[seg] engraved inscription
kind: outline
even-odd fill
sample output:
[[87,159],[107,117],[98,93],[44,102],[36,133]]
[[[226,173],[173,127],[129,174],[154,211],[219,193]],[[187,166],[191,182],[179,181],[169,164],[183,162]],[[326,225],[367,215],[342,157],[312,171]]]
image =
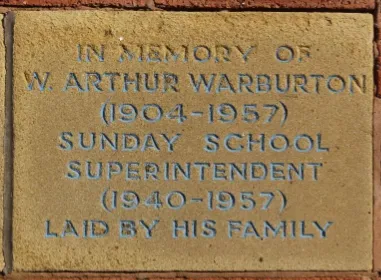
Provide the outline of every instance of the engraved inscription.
[[[236,270],[367,270],[372,257],[363,253],[371,251],[371,157],[372,94],[373,90],[371,20],[369,15],[278,14],[264,13],[200,14],[152,13],[106,13],[97,15],[105,18],[105,23],[97,21],[92,12],[86,12],[89,21],[80,25],[80,16],[73,13],[57,13],[57,19],[42,15],[34,18],[32,12],[20,12],[15,26],[15,119],[20,118],[15,127],[15,200],[17,205],[28,205],[15,209],[16,231],[15,267],[24,270],[39,270],[42,266],[54,270],[150,271],[165,270],[231,271]],[[28,21],[43,20],[35,39],[22,31]],[[52,37],[46,44],[34,45],[34,40],[41,40],[46,28],[57,29],[57,34],[71,34]],[[23,255],[32,256],[35,242],[45,248],[40,257],[28,262]],[[353,255],[364,255],[361,261],[353,259]],[[332,258],[344,261],[332,264]],[[56,260],[46,260],[52,253]],[[73,254],[82,259],[74,262]],[[302,21],[292,26],[287,22]],[[94,265],[92,260],[105,266]]]

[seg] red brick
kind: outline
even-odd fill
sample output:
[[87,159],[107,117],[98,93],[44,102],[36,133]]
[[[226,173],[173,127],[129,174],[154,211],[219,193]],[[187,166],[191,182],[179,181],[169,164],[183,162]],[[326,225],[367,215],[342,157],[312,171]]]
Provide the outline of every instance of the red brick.
[[92,6],[131,7],[151,7],[153,3],[159,8],[172,9],[170,8],[183,9],[236,9],[259,8],[276,8],[309,9],[329,9],[352,10],[373,10],[375,7],[375,0],[0,0],[0,5],[11,6],[51,7],[69,7]]
[[[202,274],[192,277],[166,277],[162,276],[161,278],[154,277],[150,277],[149,274],[140,273],[135,274],[136,278],[130,275],[117,273],[109,273],[105,274],[101,273],[93,273],[89,274],[83,273],[35,273],[37,274],[29,273],[16,273],[8,275],[0,280],[136,280],[140,279],[151,280],[370,280],[373,278],[368,275],[360,276],[327,276],[321,277],[315,276],[297,277],[291,275],[308,275],[308,273],[287,272],[285,273],[291,276],[285,277],[276,276],[263,277],[225,277],[227,276],[202,277]],[[173,273],[168,273],[162,272],[161,275],[171,274]],[[139,277],[144,274],[143,278]],[[229,273],[230,275],[235,273]]]

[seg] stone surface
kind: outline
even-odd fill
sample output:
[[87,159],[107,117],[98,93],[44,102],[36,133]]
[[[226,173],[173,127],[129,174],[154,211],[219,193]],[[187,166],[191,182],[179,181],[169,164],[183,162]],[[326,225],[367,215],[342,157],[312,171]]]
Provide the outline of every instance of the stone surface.
[[[13,228],[14,270],[19,271],[163,271],[322,270],[370,270],[372,266],[372,184],[373,24],[371,14],[282,13],[186,13],[128,12],[17,12],[14,39],[14,211]],[[203,85],[201,77],[211,82],[211,86]]]
[[374,270],[381,270],[381,214],[380,216],[381,210],[381,99],[375,97],[374,110]]
[[110,0],[106,1],[96,0],[84,0],[80,1],[76,0],[21,0],[12,1],[14,0],[0,0],[0,5],[10,6],[30,6],[53,7],[69,7],[92,6],[96,6],[100,7],[105,6],[131,7],[143,7],[147,6],[147,2],[144,0]]
[[188,0],[155,0],[156,5],[160,7],[169,7],[192,8],[217,8],[221,9],[226,8],[232,8],[236,9],[247,8],[286,8],[309,9],[317,9],[321,8],[330,9],[374,9],[375,5],[375,1],[361,0],[348,1],[314,0],[250,0],[245,1],[233,0],[224,1],[218,0],[194,0],[196,1]]
[[25,6],[58,7],[57,6],[75,7],[88,6],[94,6],[133,7],[145,7],[154,8],[155,4],[159,8],[186,8],[209,9],[234,9],[257,8],[286,8],[309,9],[317,9],[364,10],[371,10],[375,8],[375,0],[296,0],[250,0],[246,1],[232,0],[80,0],[0,0],[0,5]]
[[[297,273],[293,272],[287,274],[291,276],[272,277],[270,276],[225,276],[205,276],[205,272],[198,276],[184,277],[172,277],[165,273],[167,276],[163,277],[154,277],[146,276],[151,274],[146,274],[145,279],[156,280],[198,280],[268,280],[275,280],[273,279],[282,280],[371,280],[372,278],[364,275],[360,276],[349,276],[344,274],[341,276],[295,276]],[[81,273],[22,273],[16,273],[12,275],[8,275],[4,279],[15,280],[42,280],[46,279],[53,280],[57,280],[74,279],[79,280],[83,279],[90,280],[134,280],[141,279],[139,276],[135,277],[126,274],[116,273],[93,273],[91,274]],[[239,273],[242,274],[251,274],[249,273]]]

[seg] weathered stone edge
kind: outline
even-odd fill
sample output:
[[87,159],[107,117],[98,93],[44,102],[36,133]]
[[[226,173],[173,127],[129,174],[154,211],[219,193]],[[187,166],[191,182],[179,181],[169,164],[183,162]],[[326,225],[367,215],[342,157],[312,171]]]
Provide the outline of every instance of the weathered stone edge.
[[381,217],[380,213],[381,209],[381,4],[381,0],[377,0],[375,12],[375,49],[374,47],[375,55],[375,63],[374,67],[375,75],[374,74],[375,82],[375,96],[373,114],[373,172],[374,185],[373,218],[373,271],[381,271]]
[[[61,273],[57,274],[53,273],[39,273],[35,274],[31,273],[15,273],[3,277],[4,280],[49,280],[64,280],[68,279],[83,280],[137,280],[141,279],[158,280],[377,280],[377,275],[364,274],[367,276],[309,276],[294,276],[284,277],[278,276],[256,277],[231,277],[223,276],[219,277],[215,276],[211,277],[206,277],[201,274],[199,276],[195,275],[192,277],[175,277],[170,275],[158,277],[143,277],[133,276],[126,274],[111,273],[106,274],[96,273],[91,274],[81,273]],[[290,274],[294,274],[291,271]]]
[[376,5],[376,0],[0,0],[0,6],[44,7],[70,7],[74,8],[85,7],[115,7],[124,8],[179,9],[256,9],[321,9],[348,10],[356,10],[371,11],[375,9]]
[[375,35],[374,33],[375,41],[375,82],[376,96],[381,98],[381,0],[376,0],[375,17]]

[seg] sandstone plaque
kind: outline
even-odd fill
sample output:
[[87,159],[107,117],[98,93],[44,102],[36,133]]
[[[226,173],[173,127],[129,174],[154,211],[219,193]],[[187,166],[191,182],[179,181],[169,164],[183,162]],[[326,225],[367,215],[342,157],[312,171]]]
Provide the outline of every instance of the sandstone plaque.
[[275,13],[67,12],[31,12],[16,12],[14,39],[14,267],[16,271],[234,271],[277,270],[370,270],[372,261],[372,105],[373,93],[372,16],[365,14]]

